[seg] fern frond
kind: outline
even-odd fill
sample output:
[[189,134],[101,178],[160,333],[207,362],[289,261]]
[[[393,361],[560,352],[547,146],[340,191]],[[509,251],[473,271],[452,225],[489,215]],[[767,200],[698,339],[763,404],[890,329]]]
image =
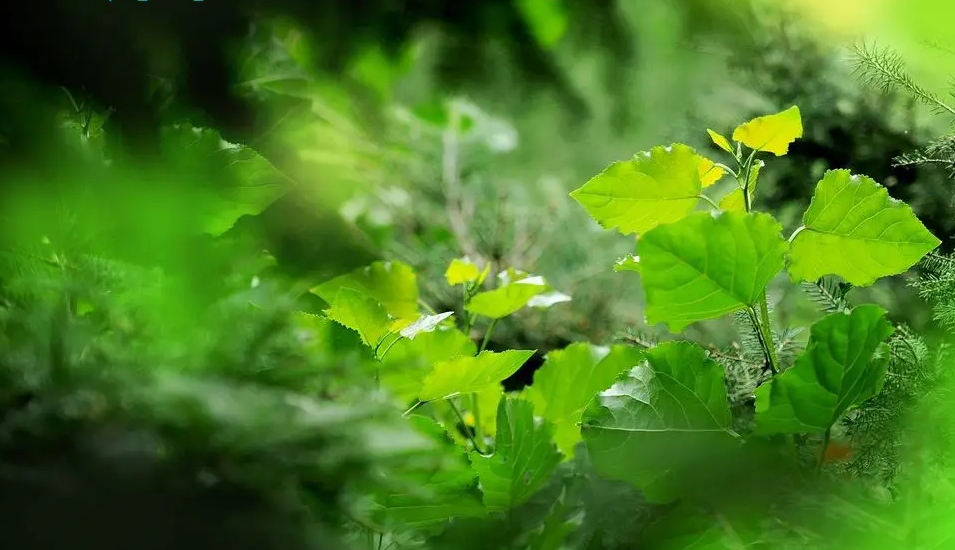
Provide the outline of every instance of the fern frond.
[[825,276],[814,282],[802,282],[800,286],[804,292],[808,295],[809,299],[823,311],[827,313],[831,313],[839,311],[845,311],[850,308],[846,296],[853,286],[849,283],[839,281],[836,277]]
[[915,99],[940,113],[946,112],[951,115],[955,116],[955,109],[944,102],[940,97],[921,86],[908,74],[903,60],[897,52],[884,48],[880,49],[863,43],[856,46],[854,50],[856,64],[855,71],[862,81],[867,84],[878,88],[887,93],[894,89],[902,89]]
[[907,167],[928,164],[932,164],[941,165],[948,168],[948,174],[950,178],[955,178],[955,134],[948,134],[932,141],[926,146],[917,150],[897,156],[892,161],[893,167]]
[[613,340],[629,344],[634,346],[648,349],[653,347],[658,344],[659,340],[654,336],[643,332],[637,331],[631,328],[627,328],[624,332],[613,335]]

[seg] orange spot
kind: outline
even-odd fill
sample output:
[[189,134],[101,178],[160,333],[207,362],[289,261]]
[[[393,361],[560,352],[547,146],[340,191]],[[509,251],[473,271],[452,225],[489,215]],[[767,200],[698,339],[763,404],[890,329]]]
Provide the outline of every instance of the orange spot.
[[830,463],[846,460],[852,456],[851,447],[847,444],[839,442],[830,442],[827,447],[824,454],[823,463]]

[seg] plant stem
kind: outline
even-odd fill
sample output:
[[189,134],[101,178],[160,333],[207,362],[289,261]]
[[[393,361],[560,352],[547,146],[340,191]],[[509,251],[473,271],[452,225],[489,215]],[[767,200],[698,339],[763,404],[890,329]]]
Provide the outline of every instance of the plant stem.
[[825,431],[825,432],[818,460],[816,467],[817,472],[821,470],[825,460],[826,453],[829,443],[831,435],[831,427]]
[[770,321],[768,311],[767,294],[764,290],[761,297],[759,306],[760,318],[759,327],[762,332],[768,354],[771,369],[774,374],[779,372],[779,362],[776,355],[775,344],[773,340]]
[[459,409],[452,400],[448,399],[447,402],[461,423],[465,430],[467,437],[474,447],[477,452],[481,454],[485,454],[482,449],[478,444],[476,440],[476,437],[467,431],[467,424],[464,418]]
[[[758,315],[753,315],[752,320],[763,343],[764,353],[771,370],[774,374],[779,372],[779,364],[772,336],[771,326],[768,312],[767,295],[765,288],[760,298]],[[752,205],[749,187],[749,181],[756,150],[753,150],[741,165],[737,181],[743,191],[745,209],[747,213],[752,212]]]
[[471,317],[466,309],[466,307],[470,297],[469,284],[465,283],[462,288],[463,288],[462,310],[464,322],[464,334],[470,338]]
[[[483,430],[481,425],[480,416],[479,396],[473,393],[468,396],[469,407],[474,417],[474,438],[483,442],[484,438]],[[479,354],[485,351],[493,331],[499,319],[492,319],[486,331],[478,352]]]
[[493,331],[496,326],[498,319],[493,319],[489,325],[478,351],[478,353],[485,351],[488,344]]

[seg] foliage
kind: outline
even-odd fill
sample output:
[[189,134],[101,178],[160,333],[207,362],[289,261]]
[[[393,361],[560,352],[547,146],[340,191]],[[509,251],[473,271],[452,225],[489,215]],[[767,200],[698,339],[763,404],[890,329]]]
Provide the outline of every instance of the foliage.
[[[20,474],[33,470],[54,489],[4,477],[0,489],[21,505],[23,493],[56,494],[62,476],[88,484],[87,459],[121,486],[130,463],[148,471],[147,496],[159,487],[174,505],[220,498],[267,526],[246,528],[242,543],[209,541],[207,546],[269,544],[304,548],[545,549],[686,548],[840,548],[857,544],[890,549],[939,547],[954,535],[940,520],[952,511],[950,450],[945,447],[948,351],[930,352],[923,338],[892,322],[884,307],[850,303],[848,291],[919,266],[924,275],[916,285],[933,304],[942,327],[952,322],[951,259],[931,252],[941,243],[912,212],[873,179],[836,168],[821,175],[801,226],[784,237],[785,224],[754,206],[766,202],[765,178],[810,129],[796,106],[739,124],[728,137],[709,128],[709,140],[731,160],[718,163],[684,143],[655,147],[609,166],[569,195],[600,225],[629,237],[621,250],[637,250],[614,263],[616,248],[594,246],[607,273],[643,287],[648,323],[666,325],[669,342],[634,336],[630,344],[607,346],[581,341],[548,352],[528,387],[508,392],[503,385],[540,350],[490,348],[497,327],[530,310],[557,311],[582,299],[570,289],[530,271],[515,257],[465,249],[477,231],[452,220],[452,236],[466,256],[445,255],[441,271],[423,274],[408,262],[392,258],[345,270],[319,240],[314,244],[336,268],[301,278],[276,268],[273,244],[260,242],[241,220],[259,219],[290,194],[284,175],[251,148],[222,142],[215,132],[182,124],[167,128],[169,175],[200,181],[177,219],[163,193],[116,195],[136,207],[111,225],[108,207],[70,197],[56,214],[36,219],[52,201],[42,196],[30,209],[4,208],[4,261],[0,266],[0,467]],[[455,142],[481,122],[475,112],[452,103],[436,135],[441,138],[452,214],[468,209],[453,187],[462,181]],[[787,326],[769,290],[783,270],[826,314],[809,326]],[[723,317],[737,324],[739,345],[707,349],[686,337],[693,326]],[[538,40],[550,44],[566,22],[530,1],[521,12],[539,22]],[[116,179],[144,174],[92,155],[93,174]],[[846,440],[850,446],[849,480],[829,475]],[[873,479],[893,492],[880,501],[868,492]],[[939,431],[903,432],[913,418]],[[446,304],[421,290],[439,284]],[[40,507],[18,524],[48,515]],[[133,254],[145,242],[156,250]]]

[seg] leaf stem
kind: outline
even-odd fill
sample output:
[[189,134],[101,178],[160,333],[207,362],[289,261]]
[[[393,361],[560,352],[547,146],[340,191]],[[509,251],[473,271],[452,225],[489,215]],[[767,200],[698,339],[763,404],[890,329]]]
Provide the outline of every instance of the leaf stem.
[[452,400],[448,400],[447,402],[452,410],[453,411],[464,428],[466,436],[472,444],[477,452],[483,455],[485,454],[482,449],[478,444],[474,433],[468,429],[468,427],[464,417],[457,406]]
[[698,198],[702,199],[711,205],[714,209],[719,210],[721,210],[720,209],[717,203],[716,203],[706,195],[701,193],[698,197]]
[[388,345],[378,356],[379,361],[383,360],[385,356],[392,348],[396,343],[402,339],[402,337],[399,333]]

